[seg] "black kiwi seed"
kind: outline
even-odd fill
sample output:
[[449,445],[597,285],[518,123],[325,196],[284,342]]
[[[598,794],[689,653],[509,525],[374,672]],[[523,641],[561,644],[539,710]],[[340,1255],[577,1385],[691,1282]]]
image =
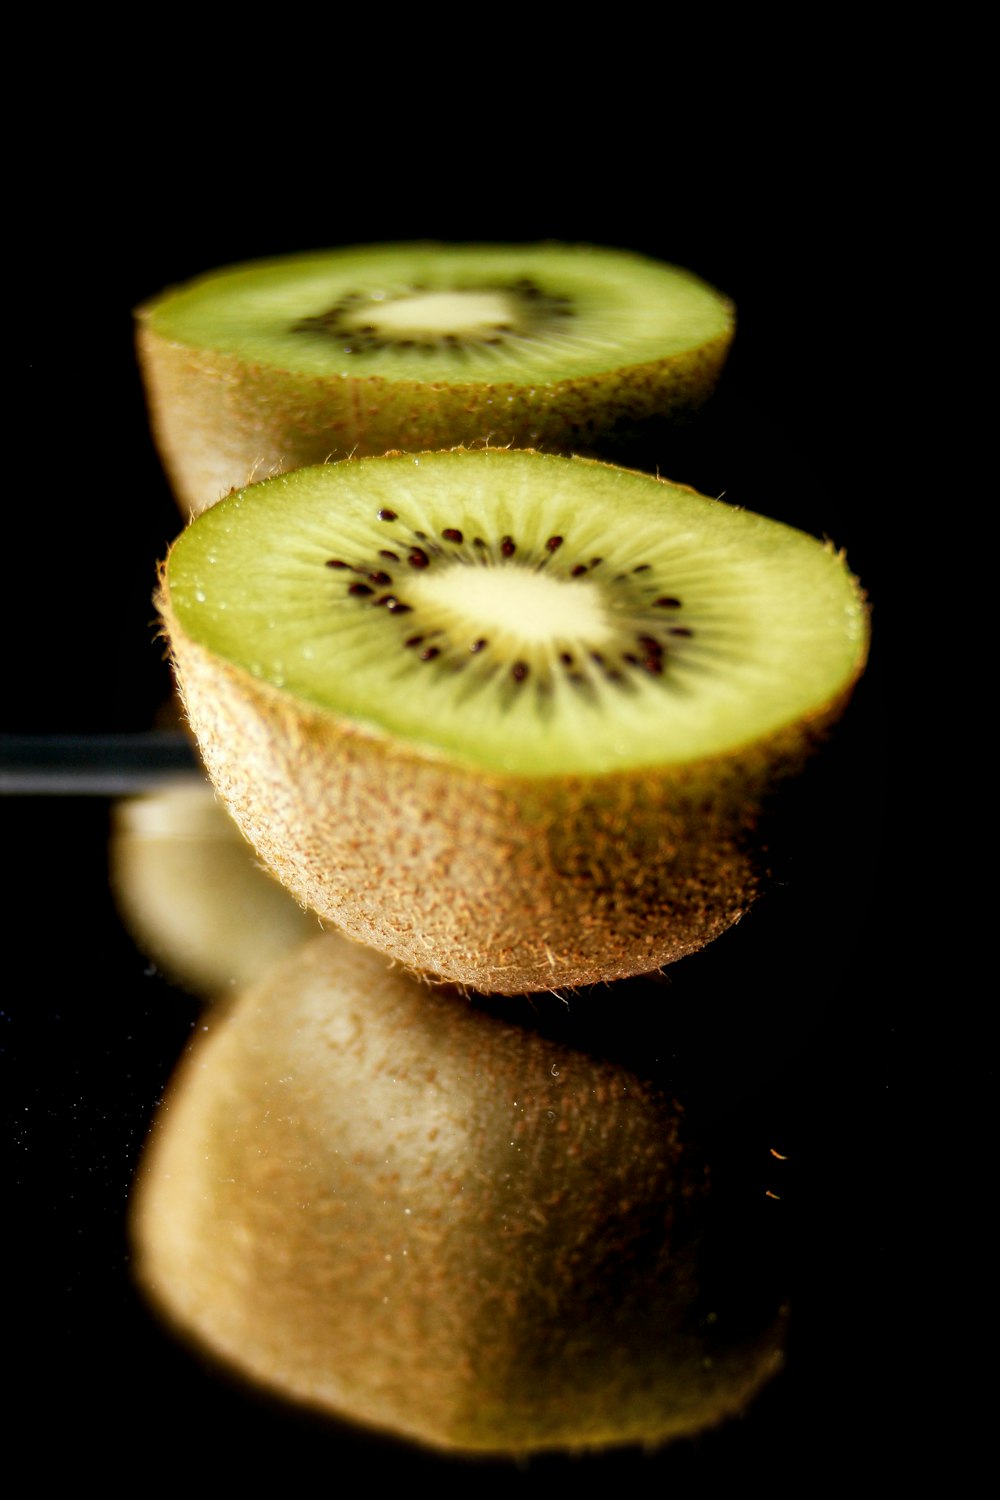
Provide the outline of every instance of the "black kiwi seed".
[[387,508],[381,508],[377,514],[379,519],[383,521],[395,521],[397,518],[397,512]]
[[455,543],[462,543],[463,539],[463,534],[461,530],[449,527],[444,529],[442,532],[443,539]]
[[423,569],[428,566],[430,560],[426,552],[422,548],[416,547],[410,550],[407,560],[410,565],[418,569]]
[[675,609],[681,607],[681,602],[677,597],[668,596],[662,597],[654,601],[654,607]]
[[505,557],[509,557],[513,555],[516,550],[516,542],[508,535],[502,538],[500,545],[501,554]]

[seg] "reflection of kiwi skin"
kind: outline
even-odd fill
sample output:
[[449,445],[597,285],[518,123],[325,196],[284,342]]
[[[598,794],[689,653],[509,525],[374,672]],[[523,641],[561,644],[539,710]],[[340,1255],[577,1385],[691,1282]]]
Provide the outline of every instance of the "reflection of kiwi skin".
[[[702,1243],[712,1206],[705,1161],[684,1140],[682,1113],[670,1097],[618,1066],[533,1032],[528,1010],[513,1023],[420,987],[370,953],[325,933],[217,1020],[174,1082],[140,1172],[133,1212],[138,1279],[173,1323],[244,1374],[314,1407],[441,1447],[498,1453],[664,1440],[703,1428],[740,1409],[781,1362],[781,1318],[772,1304],[731,1329],[723,1282],[711,1291],[702,1274],[706,1254],[718,1275],[718,1247]],[[730,1241],[735,1270],[749,1246]]]
[[[696,949],[737,919],[760,888],[756,825],[769,790],[801,763],[842,707],[864,662],[868,628],[864,606],[842,559],[810,538],[650,478],[583,461],[512,452],[454,453],[354,461],[284,476],[213,508],[182,535],[165,569],[161,603],[187,708],[213,781],[268,867],[319,914],[415,969],[483,990],[512,993],[608,980],[656,968]],[[464,611],[488,585],[504,600],[507,580],[519,599],[514,619],[487,631]],[[556,633],[537,641],[521,618],[520,589],[553,595]],[[562,617],[578,610],[612,643],[598,651],[561,637]],[[578,534],[611,576],[607,586],[573,559]],[[369,546],[396,572],[386,584],[367,556]]]
[[[486,443],[618,457],[637,436],[676,423],[702,404],[717,383],[733,335],[732,305],[688,272],[625,253],[580,247],[415,245],[362,248],[229,268],[158,296],[138,312],[138,347],[157,443],[181,503],[195,515],[229,490],[278,472],[348,456]],[[420,327],[399,326],[399,308],[413,304]],[[439,331],[424,327],[424,308],[443,325]]]

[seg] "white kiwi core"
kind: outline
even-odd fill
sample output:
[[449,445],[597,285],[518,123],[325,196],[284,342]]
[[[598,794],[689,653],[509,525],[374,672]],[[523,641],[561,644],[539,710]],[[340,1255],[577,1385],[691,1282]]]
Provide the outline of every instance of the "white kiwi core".
[[420,575],[409,587],[415,602],[432,606],[461,632],[496,631],[526,645],[539,644],[574,638],[596,647],[613,638],[613,628],[604,609],[600,590],[590,582],[557,578],[522,567],[486,568],[458,566]]
[[357,325],[373,322],[383,331],[403,334],[407,332],[420,333],[466,335],[506,325],[517,318],[517,310],[508,296],[501,292],[466,290],[431,292],[392,298],[390,294],[372,293],[372,304],[365,304],[348,321]]

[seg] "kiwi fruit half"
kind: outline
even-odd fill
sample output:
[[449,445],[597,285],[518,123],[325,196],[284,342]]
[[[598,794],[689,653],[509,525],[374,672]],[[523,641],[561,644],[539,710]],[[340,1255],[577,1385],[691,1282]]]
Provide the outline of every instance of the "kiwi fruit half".
[[229,491],[278,472],[339,458],[482,442],[620,457],[636,435],[681,420],[699,406],[715,386],[733,335],[733,309],[728,300],[687,271],[626,252],[575,246],[398,244],[315,253],[223,269],[157,296],[137,312],[137,344],[157,444],[181,505],[197,514]]
[[837,551],[800,532],[662,480],[595,462],[513,450],[457,451],[345,461],[279,476],[222,501],[186,528],[164,564],[159,602],[188,714],[213,781],[262,858],[300,900],[359,939],[424,973],[486,991],[513,993],[598,982],[654,969],[698,948],[738,918],[761,888],[759,825],[769,791],[800,764],[844,705],[866,657],[868,613],[857,584]]
[[532,1029],[529,1004],[515,1020],[425,989],[379,957],[328,932],[307,944],[227,1010],[217,1008],[169,1088],[136,1179],[131,1218],[137,1280],[172,1325],[240,1373],[295,1401],[436,1447],[499,1454],[629,1443],[656,1444],[706,1427],[741,1409],[782,1363],[785,1315],[772,1287],[731,1295],[726,1263],[739,1284],[754,1233],[735,1210],[719,1213],[704,1150],[686,1136],[683,1112],[668,1093],[623,1067]]

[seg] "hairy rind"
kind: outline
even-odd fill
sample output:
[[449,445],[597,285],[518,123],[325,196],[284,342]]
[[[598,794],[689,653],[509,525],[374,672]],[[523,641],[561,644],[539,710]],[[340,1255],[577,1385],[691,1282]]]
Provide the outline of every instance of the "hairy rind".
[[680,421],[704,404],[718,382],[733,337],[731,328],[685,353],[594,375],[532,384],[390,380],[377,376],[321,377],[246,363],[231,355],[188,347],[158,335],[140,313],[136,337],[152,427],[161,457],[182,508],[194,517],[231,491],[276,474],[350,456],[378,456],[392,449],[416,452],[462,445],[531,447],[553,452],[619,458],[638,437]]
[[189,639],[171,610],[164,571],[159,602],[188,716],[215,787],[263,861],[298,899],[351,936],[424,975],[482,991],[509,995],[609,981],[657,969],[699,949],[739,919],[760,892],[764,873],[758,826],[766,799],[777,782],[798,770],[843,707],[853,682],[828,704],[771,737],[707,761],[610,775],[554,777],[498,776],[337,717],[253,677]]
[[213,1021],[173,1081],[140,1168],[132,1208],[134,1263],[139,1283],[178,1329],[255,1381],[317,1409],[440,1448],[497,1454],[663,1441],[696,1432],[741,1409],[782,1362],[783,1316],[769,1289],[750,1287],[737,1335],[723,1307],[732,1307],[730,1281],[754,1250],[739,1211],[712,1197],[709,1161],[685,1139],[682,1111],[672,1098],[622,1067],[416,984],[373,954],[325,933]]

